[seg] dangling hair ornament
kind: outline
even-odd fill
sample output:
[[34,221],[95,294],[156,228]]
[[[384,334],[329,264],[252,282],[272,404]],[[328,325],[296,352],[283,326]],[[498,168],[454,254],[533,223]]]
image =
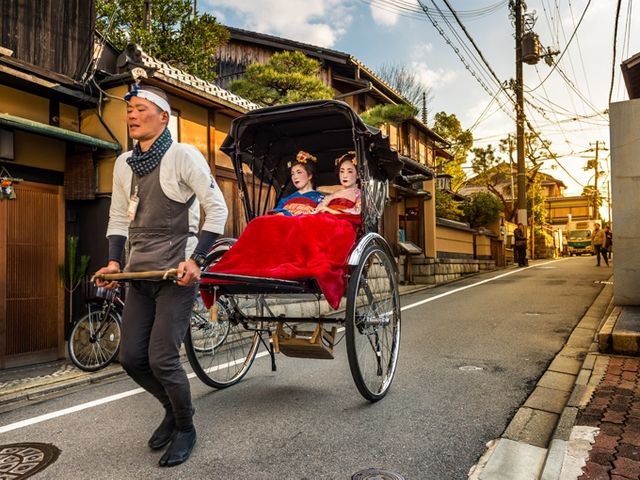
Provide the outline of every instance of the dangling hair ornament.
[[348,152],[344,154],[336,159],[335,164],[337,166],[339,166],[343,161],[348,160],[355,166],[357,165],[356,151],[348,151]]

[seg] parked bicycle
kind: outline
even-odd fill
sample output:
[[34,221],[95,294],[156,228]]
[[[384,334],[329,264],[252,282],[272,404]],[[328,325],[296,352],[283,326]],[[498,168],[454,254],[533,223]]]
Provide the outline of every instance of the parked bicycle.
[[118,356],[120,346],[122,313],[124,305],[121,295],[121,285],[114,289],[97,288],[93,297],[89,298],[86,302],[88,313],[75,323],[68,342],[68,349],[69,357],[73,364],[82,370],[92,372],[106,367]]
[[[122,316],[124,301],[121,295],[122,285],[114,289],[97,288],[94,296],[88,299],[86,303],[88,311],[73,327],[68,344],[68,351],[71,362],[79,369],[90,372],[94,372],[106,367],[117,358],[120,346]],[[194,343],[194,349],[200,352],[212,352],[224,342],[229,331],[229,322],[219,315],[213,322],[209,312],[198,293],[194,303],[191,320],[191,338],[197,339]]]

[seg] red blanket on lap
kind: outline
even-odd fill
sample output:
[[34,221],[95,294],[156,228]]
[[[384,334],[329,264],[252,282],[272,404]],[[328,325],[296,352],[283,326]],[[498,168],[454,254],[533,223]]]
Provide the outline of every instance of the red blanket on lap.
[[[294,216],[263,216],[256,218],[250,222],[238,240],[209,271],[214,272],[290,280],[315,279],[331,307],[336,309],[345,290],[346,260],[355,243],[356,229],[361,217],[352,215],[336,215],[321,213],[322,214]],[[214,279],[202,279],[201,284],[222,283]]]

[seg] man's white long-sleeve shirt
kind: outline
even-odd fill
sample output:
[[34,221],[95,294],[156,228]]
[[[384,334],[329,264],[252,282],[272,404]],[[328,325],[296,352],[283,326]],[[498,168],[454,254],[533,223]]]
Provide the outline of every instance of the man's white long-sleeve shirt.
[[[163,157],[159,167],[160,184],[163,192],[169,199],[186,204],[195,193],[196,198],[189,210],[189,232],[198,234],[200,219],[200,205],[204,211],[205,219],[201,229],[219,234],[223,233],[228,214],[228,210],[221,191],[212,175],[209,167],[201,152],[191,145],[173,142]],[[129,220],[127,212],[132,191],[131,186],[133,173],[126,161],[133,153],[129,151],[120,155],[116,160],[113,173],[113,184],[109,222],[106,236],[115,235],[128,236]]]

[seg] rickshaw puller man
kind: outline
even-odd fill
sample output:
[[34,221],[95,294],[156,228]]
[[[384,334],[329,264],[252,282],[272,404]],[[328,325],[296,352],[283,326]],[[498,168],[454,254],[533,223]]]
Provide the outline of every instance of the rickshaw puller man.
[[[164,419],[148,441],[149,448],[156,450],[169,445],[159,462],[161,466],[175,466],[188,459],[196,442],[191,395],[188,378],[180,362],[180,348],[190,323],[191,312],[204,259],[217,237],[224,232],[228,211],[222,194],[203,155],[194,146],[173,142],[167,127],[171,114],[168,98],[163,91],[154,87],[145,86],[131,91],[124,97],[127,102],[127,124],[130,137],[139,141],[134,149],[119,156],[114,167],[112,196],[107,237],[109,241],[109,263],[95,273],[118,273],[121,269],[121,259],[127,237],[130,243],[130,254],[124,270],[130,272],[178,268],[178,282],[139,280],[132,281],[128,289],[123,316],[120,362],[131,378],[156,398],[165,408]],[[198,230],[201,205],[205,213],[205,220],[198,239]],[[98,281],[96,285],[114,287],[116,282]]]

